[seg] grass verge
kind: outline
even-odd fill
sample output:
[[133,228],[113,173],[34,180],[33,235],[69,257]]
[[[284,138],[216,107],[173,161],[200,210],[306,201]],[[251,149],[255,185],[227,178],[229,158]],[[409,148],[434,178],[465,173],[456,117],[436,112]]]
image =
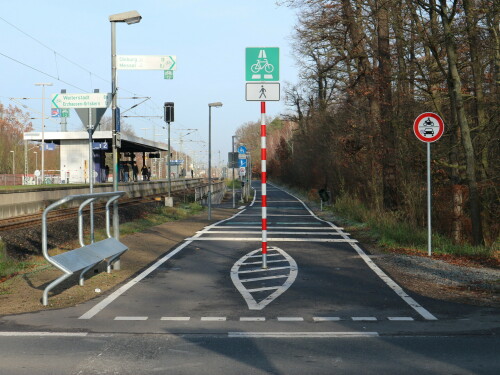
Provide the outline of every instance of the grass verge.
[[[371,236],[381,245],[388,249],[405,248],[410,248],[422,252],[428,252],[427,245],[428,236],[426,228],[419,228],[403,221],[398,217],[397,213],[387,212],[382,212],[368,208],[354,197],[342,194],[331,207],[327,208],[335,215],[336,219],[344,225],[348,225],[361,227],[365,226],[368,230]],[[432,241],[433,253],[438,254],[446,254],[458,256],[462,256],[492,258],[498,255],[499,248],[497,243],[490,246],[474,246],[467,244],[455,244],[448,238],[435,232],[432,236]]]

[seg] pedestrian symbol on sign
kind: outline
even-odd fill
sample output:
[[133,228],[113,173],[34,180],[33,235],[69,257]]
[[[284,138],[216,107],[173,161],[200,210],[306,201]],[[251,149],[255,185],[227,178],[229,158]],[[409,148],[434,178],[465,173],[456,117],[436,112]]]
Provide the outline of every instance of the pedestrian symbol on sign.
[[266,93],[266,88],[265,90],[264,85],[261,85],[260,94],[259,98],[263,98],[262,97],[266,98],[265,91]]

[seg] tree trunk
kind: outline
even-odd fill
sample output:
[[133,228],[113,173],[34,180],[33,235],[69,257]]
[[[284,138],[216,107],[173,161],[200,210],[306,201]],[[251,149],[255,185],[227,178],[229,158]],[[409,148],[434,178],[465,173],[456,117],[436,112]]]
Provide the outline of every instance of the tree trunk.
[[466,116],[462,93],[462,87],[457,65],[457,55],[451,27],[453,19],[449,15],[447,4],[447,0],[440,0],[441,10],[441,18],[443,27],[445,44],[448,60],[448,65],[452,87],[452,94],[455,100],[456,111],[458,123],[461,131],[462,144],[465,152],[466,168],[466,172],[469,189],[469,196],[472,226],[473,244],[480,245],[484,243],[482,231],[481,218],[480,199],[476,177],[474,148],[472,142],[469,125]]

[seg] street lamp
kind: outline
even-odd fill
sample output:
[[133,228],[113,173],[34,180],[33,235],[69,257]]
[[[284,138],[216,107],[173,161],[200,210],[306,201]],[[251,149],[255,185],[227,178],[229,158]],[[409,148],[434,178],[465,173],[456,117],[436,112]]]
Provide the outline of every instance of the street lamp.
[[[109,16],[109,20],[111,24],[111,65],[112,75],[111,79],[112,107],[112,122],[113,140],[112,144],[113,160],[113,191],[118,191],[118,176],[119,172],[118,163],[117,138],[119,135],[119,127],[117,130],[117,105],[116,72],[116,35],[115,37],[116,28],[115,24],[118,22],[124,22],[130,25],[131,24],[138,23],[143,18],[136,10],[115,14]],[[113,204],[113,224],[114,236],[117,240],[119,236],[119,224],[118,203],[116,199]],[[118,268],[119,264],[115,266]]]
[[213,102],[215,103],[210,103],[208,104],[209,108],[209,139],[208,160],[208,170],[209,180],[208,185],[209,183],[208,200],[208,220],[211,220],[211,201],[212,185],[211,164],[211,108],[214,107],[222,107],[223,104],[220,102]]
[[12,151],[11,149],[10,153],[12,153],[12,172],[14,176],[14,186],[15,184],[15,151]]
[[45,170],[45,160],[44,156],[45,146],[44,129],[45,127],[44,123],[45,119],[44,105],[45,95],[45,86],[51,86],[54,84],[50,83],[35,83],[35,86],[42,86],[42,133],[41,131],[42,137],[42,147],[41,168],[41,172],[42,184],[46,183],[45,182],[44,174]]

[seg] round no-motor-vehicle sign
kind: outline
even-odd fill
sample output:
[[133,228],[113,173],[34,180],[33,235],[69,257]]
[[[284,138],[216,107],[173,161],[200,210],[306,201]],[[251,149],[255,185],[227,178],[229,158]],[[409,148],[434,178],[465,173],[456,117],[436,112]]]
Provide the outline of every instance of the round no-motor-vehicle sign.
[[420,140],[427,143],[434,142],[441,138],[444,132],[444,123],[440,116],[434,113],[428,112],[419,115],[414,122],[413,129],[416,137]]

